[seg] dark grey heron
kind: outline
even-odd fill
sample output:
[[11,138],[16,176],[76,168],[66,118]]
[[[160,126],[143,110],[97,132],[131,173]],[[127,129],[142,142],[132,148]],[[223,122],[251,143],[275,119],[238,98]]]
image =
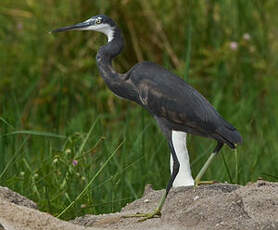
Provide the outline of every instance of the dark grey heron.
[[237,130],[221,116],[205,98],[201,94],[179,77],[159,65],[149,62],[138,63],[127,72],[123,74],[116,72],[112,66],[112,61],[122,50],[124,46],[124,42],[121,31],[114,21],[110,18],[104,15],[98,15],[92,17],[85,21],[74,25],[60,28],[52,31],[53,33],[74,30],[91,30],[104,33],[108,38],[108,43],[100,48],[97,53],[96,59],[100,74],[111,91],[118,96],[135,102],[143,107],[154,117],[167,140],[171,154],[171,175],[165,192],[157,208],[152,213],[146,213],[130,215],[129,217],[143,217],[143,220],[161,215],[161,210],[167,196],[179,171],[181,162],[188,175],[186,185],[192,185],[194,184],[191,174],[188,156],[182,157],[183,154],[187,154],[186,147],[186,133],[211,138],[216,140],[217,144],[214,150],[200,171],[195,179],[195,185],[199,184],[202,177],[211,162],[225,143],[231,148],[234,149],[236,145],[242,143],[242,138]]

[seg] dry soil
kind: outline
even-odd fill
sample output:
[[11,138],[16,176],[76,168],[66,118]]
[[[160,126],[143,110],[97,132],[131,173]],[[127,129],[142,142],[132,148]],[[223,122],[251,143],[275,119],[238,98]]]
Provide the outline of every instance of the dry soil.
[[88,215],[77,218],[69,222],[62,221],[46,213],[40,212],[36,209],[36,205],[31,201],[5,188],[0,188],[0,229],[10,230],[17,229],[23,230],[28,229],[32,230],[43,229],[89,229],[93,230],[100,229],[130,229],[134,230],[149,229],[179,230],[188,229],[237,229],[244,230],[251,229],[278,230],[278,183],[274,183],[263,181],[258,181],[255,183],[250,183],[245,186],[226,184],[203,185],[196,188],[190,187],[180,187],[171,190],[163,208],[161,217],[148,220],[144,222],[140,222],[135,218],[122,218],[122,215],[151,211],[157,204],[164,190],[153,191],[150,186],[146,187],[145,193],[143,197],[129,204],[118,213],[98,215]]

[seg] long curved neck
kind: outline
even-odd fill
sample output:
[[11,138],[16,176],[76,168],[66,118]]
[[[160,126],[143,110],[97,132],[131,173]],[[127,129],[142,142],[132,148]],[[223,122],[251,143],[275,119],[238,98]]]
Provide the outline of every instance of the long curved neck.
[[118,55],[119,55],[122,50],[124,46],[124,41],[120,30],[116,25],[113,29],[113,35],[111,41],[110,41],[105,45],[101,47],[98,51],[96,58],[99,70],[103,78],[108,85],[109,86],[112,80],[120,74],[113,69],[112,64],[112,60]]
[[96,57],[98,66],[100,73],[106,84],[110,89],[113,93],[120,97],[128,99],[140,104],[140,102],[137,91],[133,87],[131,84],[126,81],[126,74],[122,74],[118,73],[113,69],[112,65],[112,61],[116,56],[120,54],[124,46],[124,41],[121,32],[119,28],[115,26],[113,32],[113,36],[107,38],[110,40],[106,45],[101,47],[98,52]]

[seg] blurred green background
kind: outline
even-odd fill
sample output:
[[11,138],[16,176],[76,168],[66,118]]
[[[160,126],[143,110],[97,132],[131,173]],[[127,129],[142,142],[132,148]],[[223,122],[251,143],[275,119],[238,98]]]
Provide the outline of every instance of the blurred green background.
[[[95,60],[97,49],[106,42],[105,36],[95,32],[69,32],[54,35],[47,33],[55,28],[80,22],[102,12],[114,19],[122,29],[126,43],[125,51],[115,60],[114,66],[120,72],[124,72],[137,62],[147,60],[160,64],[181,77],[203,94],[228,121],[238,128],[244,139],[244,144],[238,148],[238,154],[225,147],[206,173],[204,179],[212,179],[223,182],[245,184],[260,177],[273,181],[278,181],[278,108],[277,104],[278,98],[278,5],[276,0],[178,0],[172,1],[152,0],[97,0],[93,1],[79,0],[42,1],[28,0],[1,0],[0,7],[0,171],[0,185],[8,187],[35,201],[43,211],[68,219],[88,213],[96,214],[117,211],[127,203],[141,196],[145,185],[150,182],[156,190],[165,188],[169,177],[169,151],[166,142],[150,115],[133,103],[119,99],[110,92],[99,75]],[[192,171],[195,176],[215,145],[214,141],[197,137],[188,137]]]

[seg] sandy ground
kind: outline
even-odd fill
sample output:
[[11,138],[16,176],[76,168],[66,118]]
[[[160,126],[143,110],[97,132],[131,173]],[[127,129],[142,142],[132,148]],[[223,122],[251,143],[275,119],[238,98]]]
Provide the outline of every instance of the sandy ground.
[[[17,202],[21,199],[8,199],[7,190],[4,197],[0,188],[0,228],[8,230],[19,229],[78,229],[130,229],[134,230],[141,229],[163,229],[167,230],[200,229],[251,229],[278,230],[278,183],[272,183],[264,181],[258,181],[258,182],[242,186],[226,184],[217,184],[200,186],[197,188],[187,187],[183,187],[172,189],[163,208],[161,218],[156,218],[148,220],[144,222],[137,222],[137,218],[120,218],[124,214],[151,211],[157,204],[164,190],[155,191],[148,187],[143,197],[125,206],[120,213],[107,214],[95,216],[96,215],[87,215],[83,217],[79,217],[71,221],[71,223],[59,220],[46,213],[40,212],[27,204],[26,198],[23,203]],[[11,191],[14,197],[14,193]]]

